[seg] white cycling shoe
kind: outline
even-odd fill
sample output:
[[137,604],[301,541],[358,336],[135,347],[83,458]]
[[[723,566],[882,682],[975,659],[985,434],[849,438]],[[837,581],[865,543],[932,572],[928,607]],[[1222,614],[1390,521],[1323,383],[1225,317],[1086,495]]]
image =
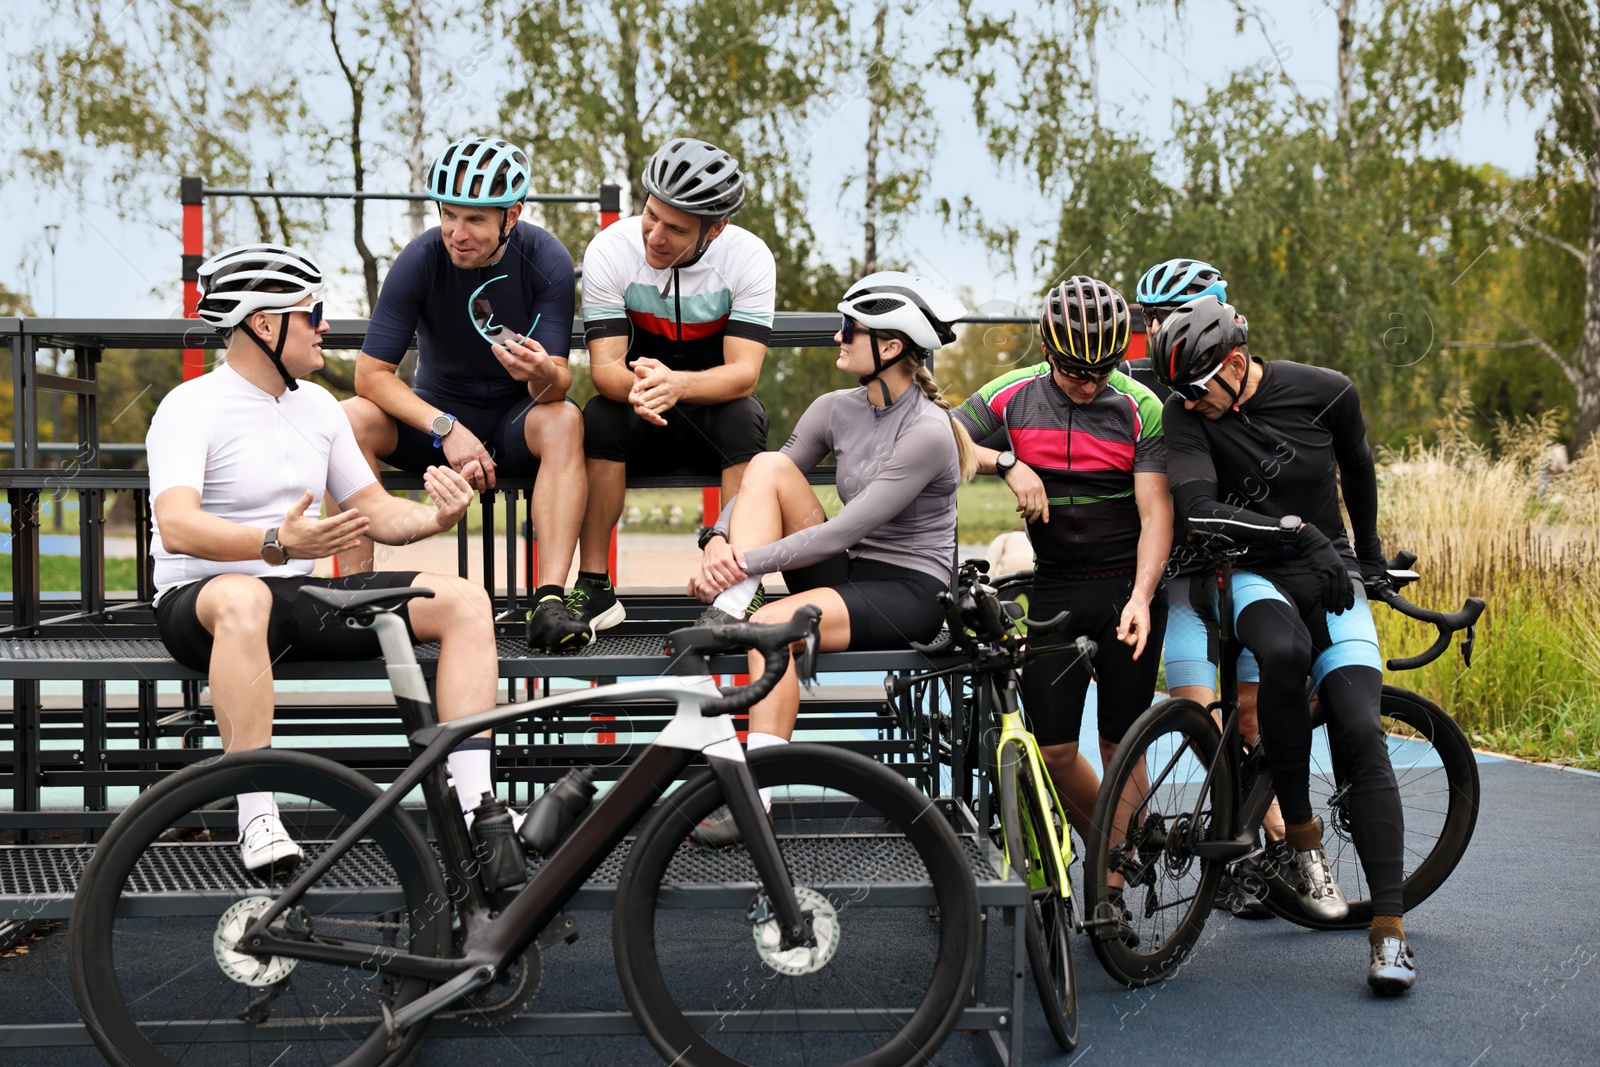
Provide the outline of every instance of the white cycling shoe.
[[290,873],[304,856],[303,851],[291,837],[277,814],[266,814],[254,818],[245,829],[240,839],[241,858],[244,866],[252,874],[261,878]]

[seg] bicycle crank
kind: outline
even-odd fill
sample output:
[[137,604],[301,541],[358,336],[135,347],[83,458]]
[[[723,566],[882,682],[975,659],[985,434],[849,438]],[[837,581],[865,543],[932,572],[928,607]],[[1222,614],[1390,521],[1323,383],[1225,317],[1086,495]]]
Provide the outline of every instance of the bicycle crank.
[[781,923],[763,898],[758,898],[749,913],[758,954],[765,963],[778,973],[793,977],[814,973],[828,964],[837,950],[840,932],[837,908],[818,892],[807,887],[795,886],[794,890],[801,912],[811,920],[812,939],[810,944],[784,947]]
[[233,981],[251,987],[273,986],[285,979],[295,968],[298,961],[291,958],[271,956],[265,957],[241,951],[238,946],[243,934],[255,920],[273,906],[274,898],[267,896],[251,896],[238,901],[224,912],[219,921],[213,940],[214,954],[223,973]]

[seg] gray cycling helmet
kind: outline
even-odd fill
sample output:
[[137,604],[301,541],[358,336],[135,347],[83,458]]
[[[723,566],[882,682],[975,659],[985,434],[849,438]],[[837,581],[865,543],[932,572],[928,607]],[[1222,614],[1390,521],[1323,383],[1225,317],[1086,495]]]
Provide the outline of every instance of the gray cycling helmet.
[[641,179],[646,192],[666,205],[712,221],[728,218],[740,209],[745,196],[746,183],[738,164],[728,153],[704,141],[680,137],[668,142],[656,151],[647,164]]

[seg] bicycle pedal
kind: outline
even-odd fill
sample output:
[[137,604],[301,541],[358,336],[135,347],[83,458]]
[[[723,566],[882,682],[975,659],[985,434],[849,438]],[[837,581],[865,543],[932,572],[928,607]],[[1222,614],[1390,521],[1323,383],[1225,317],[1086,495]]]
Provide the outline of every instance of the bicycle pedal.
[[559,941],[571,945],[579,939],[580,933],[575,916],[568,912],[563,911],[557,915],[538,937],[536,943],[541,950],[550,948]]

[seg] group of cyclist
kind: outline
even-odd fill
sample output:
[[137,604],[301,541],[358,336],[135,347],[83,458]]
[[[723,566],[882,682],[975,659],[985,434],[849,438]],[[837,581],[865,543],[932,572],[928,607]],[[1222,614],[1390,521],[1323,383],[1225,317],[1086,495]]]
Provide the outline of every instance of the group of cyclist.
[[[385,280],[357,363],[356,396],[342,404],[303,377],[321,366],[323,272],[308,255],[279,245],[242,246],[202,266],[200,316],[224,333],[227,363],[168,394],[149,431],[158,627],[175,659],[206,673],[227,751],[270,745],[272,665],[280,659],[376,655],[374,639],[315,614],[293,596],[308,581],[339,588],[424,584],[436,594],[399,609],[417,640],[441,640],[438,710],[448,720],[494,704],[493,609],[483,589],[453,576],[375,571],[373,542],[399,545],[451,528],[498,475],[534,478],[532,511],[545,577],[526,622],[534,651],[576,652],[625,616],[604,563],[629,472],[689,468],[720,475],[725,508],[701,539],[702,561],[687,590],[709,604],[703,620],[785,621],[806,604],[821,609],[821,650],[897,648],[935,636],[956,550],[956,486],[978,472],[1000,477],[1015,494],[1036,555],[1033,614],[1071,610],[1071,627],[1045,640],[1095,639],[1099,738],[1105,756],[1153,697],[1163,644],[1171,688],[1210,701],[1217,670],[1215,606],[1202,557],[1173,530],[1226,538],[1242,549],[1234,601],[1238,631],[1255,655],[1240,676],[1259,683],[1259,723],[1283,811],[1283,846],[1309,911],[1333,919],[1346,910],[1309,803],[1309,674],[1352,756],[1354,832],[1375,900],[1368,982],[1381,993],[1405,992],[1416,972],[1401,926],[1401,808],[1377,713],[1382,673],[1361,579],[1383,580],[1374,471],[1354,386],[1337,372],[1255,357],[1217,270],[1196,260],[1172,260],[1146,272],[1136,292],[1148,329],[1149,367],[1120,370],[1135,324],[1129,303],[1108,283],[1076,276],[1052,288],[1039,319],[1043,362],[997,377],[952,411],[928,366],[966,309],[942,287],[900,271],[868,274],[843,294],[836,366],[859,383],[817,398],[780,451],[766,452],[767,416],[754,394],[774,319],[774,257],[759,238],[729,221],[746,198],[746,177],[726,151],[687,137],[665,143],[646,164],[644,212],[600,231],[584,254],[583,322],[596,396],[580,411],[566,395],[575,288],[571,254],[549,233],[519,218],[532,179],[526,154],[504,141],[482,137],[449,145],[428,176],[441,224],[406,245]],[[1022,698],[1073,824],[1085,834],[1099,781],[1076,745],[1091,674],[1069,658],[1039,657],[1024,670]],[[242,859],[256,872],[291,866],[301,855],[266,793],[239,797]],[[786,744],[800,709],[794,670],[751,711],[749,748]],[[488,735],[452,752],[448,766],[464,813],[492,788]],[[392,499],[376,480],[378,461],[423,474],[430,505]],[[830,519],[805,475],[831,453],[842,508]],[[739,830],[723,811],[693,832],[707,846],[736,844]],[[314,559],[339,554],[343,578],[311,578]],[[415,335],[419,362],[411,385],[396,372]],[[781,571],[789,596],[767,601],[762,578]],[[1337,469],[1355,531],[1348,539],[1339,513]],[[563,586],[576,553],[577,582]]]

